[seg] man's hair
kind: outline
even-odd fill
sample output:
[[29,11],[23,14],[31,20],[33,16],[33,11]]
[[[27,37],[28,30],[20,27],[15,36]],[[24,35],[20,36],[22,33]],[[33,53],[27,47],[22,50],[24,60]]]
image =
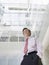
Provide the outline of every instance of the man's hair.
[[26,29],[28,30],[28,28],[24,28],[23,27],[23,31]]
[[27,29],[29,31],[29,36],[31,36],[31,30],[28,29],[29,28],[23,28],[22,32],[23,30],[23,33],[25,29]]

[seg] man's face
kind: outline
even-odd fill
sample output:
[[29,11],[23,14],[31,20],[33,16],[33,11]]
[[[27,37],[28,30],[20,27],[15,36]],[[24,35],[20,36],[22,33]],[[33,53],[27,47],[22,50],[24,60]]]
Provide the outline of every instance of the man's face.
[[28,37],[29,33],[28,29],[25,29],[23,32],[24,36],[27,37]]

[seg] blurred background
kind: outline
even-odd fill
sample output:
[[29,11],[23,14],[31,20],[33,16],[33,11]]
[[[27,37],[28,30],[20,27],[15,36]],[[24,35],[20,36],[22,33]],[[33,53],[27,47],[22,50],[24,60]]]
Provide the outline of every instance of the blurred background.
[[32,34],[32,36],[38,38],[41,42],[41,44],[43,40],[46,32],[49,25],[49,0],[0,0],[0,65],[20,65],[21,59],[22,61],[23,54],[22,54],[24,42],[24,37],[22,33],[22,29],[25,27],[29,28],[31,30]]

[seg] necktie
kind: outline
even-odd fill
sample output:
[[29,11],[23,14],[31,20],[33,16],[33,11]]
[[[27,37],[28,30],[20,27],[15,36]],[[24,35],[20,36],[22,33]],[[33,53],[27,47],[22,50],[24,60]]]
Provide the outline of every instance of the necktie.
[[26,42],[24,48],[24,53],[27,54],[28,48],[28,39],[27,37]]

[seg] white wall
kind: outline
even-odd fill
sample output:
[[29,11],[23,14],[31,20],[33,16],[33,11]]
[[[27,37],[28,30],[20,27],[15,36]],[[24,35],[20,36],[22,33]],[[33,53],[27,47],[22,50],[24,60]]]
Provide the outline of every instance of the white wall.
[[44,65],[48,65],[49,63],[49,26],[44,37],[43,44],[43,63]]

